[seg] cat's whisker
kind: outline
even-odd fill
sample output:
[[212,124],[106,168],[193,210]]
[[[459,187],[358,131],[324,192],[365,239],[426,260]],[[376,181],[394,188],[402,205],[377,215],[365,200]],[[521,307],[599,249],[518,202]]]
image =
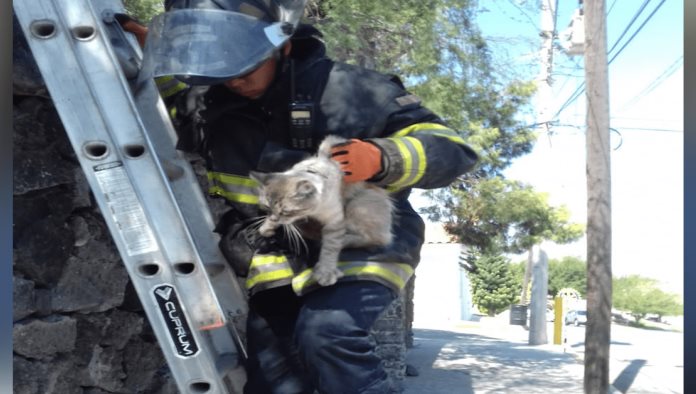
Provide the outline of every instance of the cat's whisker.
[[256,217],[251,219],[253,220],[248,226],[255,231],[259,231],[258,230],[263,224],[263,223],[267,216],[265,215],[264,215]]
[[298,228],[292,224],[284,226],[289,242],[291,247],[295,253],[300,254],[303,250],[308,253],[308,247]]

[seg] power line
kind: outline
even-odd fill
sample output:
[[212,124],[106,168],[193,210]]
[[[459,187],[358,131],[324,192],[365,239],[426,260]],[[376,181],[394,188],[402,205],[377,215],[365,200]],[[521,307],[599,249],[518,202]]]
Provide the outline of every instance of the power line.
[[[662,0],[626,42],[614,55],[608,62],[610,65],[616,58],[636,36],[653,16],[660,7],[664,4],[666,0]],[[555,118],[584,92],[585,84],[584,82],[578,86],[578,87],[564,103],[554,115],[553,118]],[[618,43],[635,19],[642,11],[645,6],[650,0],[646,0],[638,11],[633,20],[629,24],[620,37],[611,49],[615,48]]]
[[632,130],[647,131],[664,132],[683,133],[683,129],[668,129],[660,128],[640,127],[617,127],[618,129],[625,130]]
[[608,62],[610,65],[613,61],[626,47],[642,29],[646,24],[654,15],[657,11],[666,1],[667,0],[662,0],[651,13],[638,28],[628,40]]
[[609,49],[608,53],[611,53],[613,51],[624,36],[643,11],[647,5],[651,0],[645,0],[638,10],[634,15],[629,23],[620,35],[618,39],[615,42],[613,46]]
[[622,110],[634,104],[647,94],[651,92],[660,85],[666,80],[675,72],[679,69],[680,63],[683,63],[683,54],[678,59],[669,66],[656,78],[649,84],[639,93],[623,106],[621,110]]
[[[633,17],[626,28],[625,27],[623,31],[612,47],[607,53],[611,53],[621,40],[651,0],[645,0]],[[561,112],[584,93],[585,84],[584,80],[560,108],[556,113],[553,118],[557,117]],[[608,62],[611,63],[611,60]]]

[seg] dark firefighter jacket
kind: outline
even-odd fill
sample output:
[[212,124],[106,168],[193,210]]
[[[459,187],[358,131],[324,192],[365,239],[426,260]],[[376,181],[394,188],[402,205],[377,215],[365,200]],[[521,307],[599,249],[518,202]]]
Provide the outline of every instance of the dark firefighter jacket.
[[[436,188],[446,186],[461,174],[471,169],[477,161],[477,155],[456,132],[446,126],[440,118],[422,106],[419,99],[405,90],[398,79],[359,67],[335,62],[326,57],[317,30],[304,26],[293,37],[291,55],[293,66],[285,59],[273,85],[261,99],[250,100],[239,97],[222,86],[211,86],[190,118],[195,121],[180,125],[180,148],[195,149],[206,159],[210,194],[225,197],[233,214],[225,215],[228,223],[218,226],[223,235],[230,223],[260,216],[256,185],[249,177],[249,171],[283,171],[309,154],[327,133],[367,140],[379,146],[383,153],[383,172],[370,181],[389,190],[395,202],[393,225],[394,242],[386,247],[363,249],[346,249],[341,253],[339,267],[345,274],[339,281],[364,280],[377,281],[397,291],[404,287],[419,261],[420,249],[424,241],[424,222],[407,201],[411,188]],[[280,251],[265,251],[254,254],[249,263],[246,285],[252,294],[265,289],[291,284],[296,293],[301,295],[319,286],[311,276],[311,268],[318,253],[309,253],[298,259]],[[311,145],[297,150],[297,133],[289,128],[290,105],[293,101],[312,105]],[[177,91],[176,83],[159,80],[160,90],[164,96]],[[307,139],[300,139],[299,144],[306,143]],[[290,76],[294,74],[294,88]]]

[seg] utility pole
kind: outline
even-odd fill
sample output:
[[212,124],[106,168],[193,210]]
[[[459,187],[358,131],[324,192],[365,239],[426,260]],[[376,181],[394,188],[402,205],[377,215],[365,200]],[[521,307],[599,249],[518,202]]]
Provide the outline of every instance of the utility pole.
[[543,345],[548,343],[546,316],[546,304],[548,289],[548,258],[545,251],[538,247],[537,260],[533,267],[533,276],[531,296],[531,307],[529,335],[529,345]]
[[612,286],[611,257],[611,204],[609,103],[605,0],[588,0],[584,6],[585,46],[585,77],[587,102],[586,117],[586,158],[588,207],[587,226],[587,303],[588,319],[585,338],[585,360],[584,389],[585,393],[606,393],[609,385],[609,357],[611,318]]
[[[539,76],[537,82],[537,112],[536,117],[540,132],[549,133],[550,106],[553,101],[552,89],[553,45],[555,33],[555,0],[541,0],[540,33],[541,39],[540,60],[541,64]],[[533,291],[530,302],[530,311],[536,311],[530,315],[529,345],[547,344],[546,335],[545,317],[546,303],[546,294]],[[529,247],[527,263],[524,274],[521,299],[521,304],[525,304],[529,280],[532,275],[534,258],[534,247]],[[548,264],[543,264],[539,267],[545,271],[534,275],[534,280],[544,280],[545,284],[535,283],[537,289],[548,288]],[[538,247],[537,259],[546,258],[545,253]],[[531,319],[541,319],[540,314],[544,315],[542,324],[534,324]]]

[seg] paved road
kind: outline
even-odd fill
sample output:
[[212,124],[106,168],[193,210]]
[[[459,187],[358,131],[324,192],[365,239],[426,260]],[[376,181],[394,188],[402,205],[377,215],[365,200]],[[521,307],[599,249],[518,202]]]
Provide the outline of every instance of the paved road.
[[[583,393],[584,327],[568,326],[566,346],[556,345],[528,346],[528,332],[522,327],[509,325],[507,319],[485,318],[479,322],[460,322],[456,324],[428,324],[416,323],[414,329],[414,348],[409,351],[407,361],[418,369],[419,376],[406,378],[404,384],[405,394],[464,394],[499,393],[503,394],[552,393]],[[683,334],[613,325],[610,370],[610,382],[617,388],[613,393],[648,394],[683,394]],[[547,333],[550,341],[553,337],[553,325],[549,324]]]
[[461,325],[445,329],[421,328],[414,329],[414,348],[409,351],[407,361],[418,369],[419,376],[406,378],[404,386],[406,394],[449,394],[492,393],[582,393],[582,381],[583,367],[572,353],[564,353],[562,347],[550,345],[536,346],[527,346],[528,334],[522,327],[479,322],[468,325]]
[[[643,329],[613,324],[611,334],[610,363],[610,377],[612,383],[618,391],[634,394],[650,394],[657,393],[674,394],[683,393],[683,368],[684,338],[682,333],[659,330]],[[577,327],[567,326],[567,332],[568,344],[572,350],[578,354],[580,361],[584,356],[584,342],[585,330],[583,326]]]

